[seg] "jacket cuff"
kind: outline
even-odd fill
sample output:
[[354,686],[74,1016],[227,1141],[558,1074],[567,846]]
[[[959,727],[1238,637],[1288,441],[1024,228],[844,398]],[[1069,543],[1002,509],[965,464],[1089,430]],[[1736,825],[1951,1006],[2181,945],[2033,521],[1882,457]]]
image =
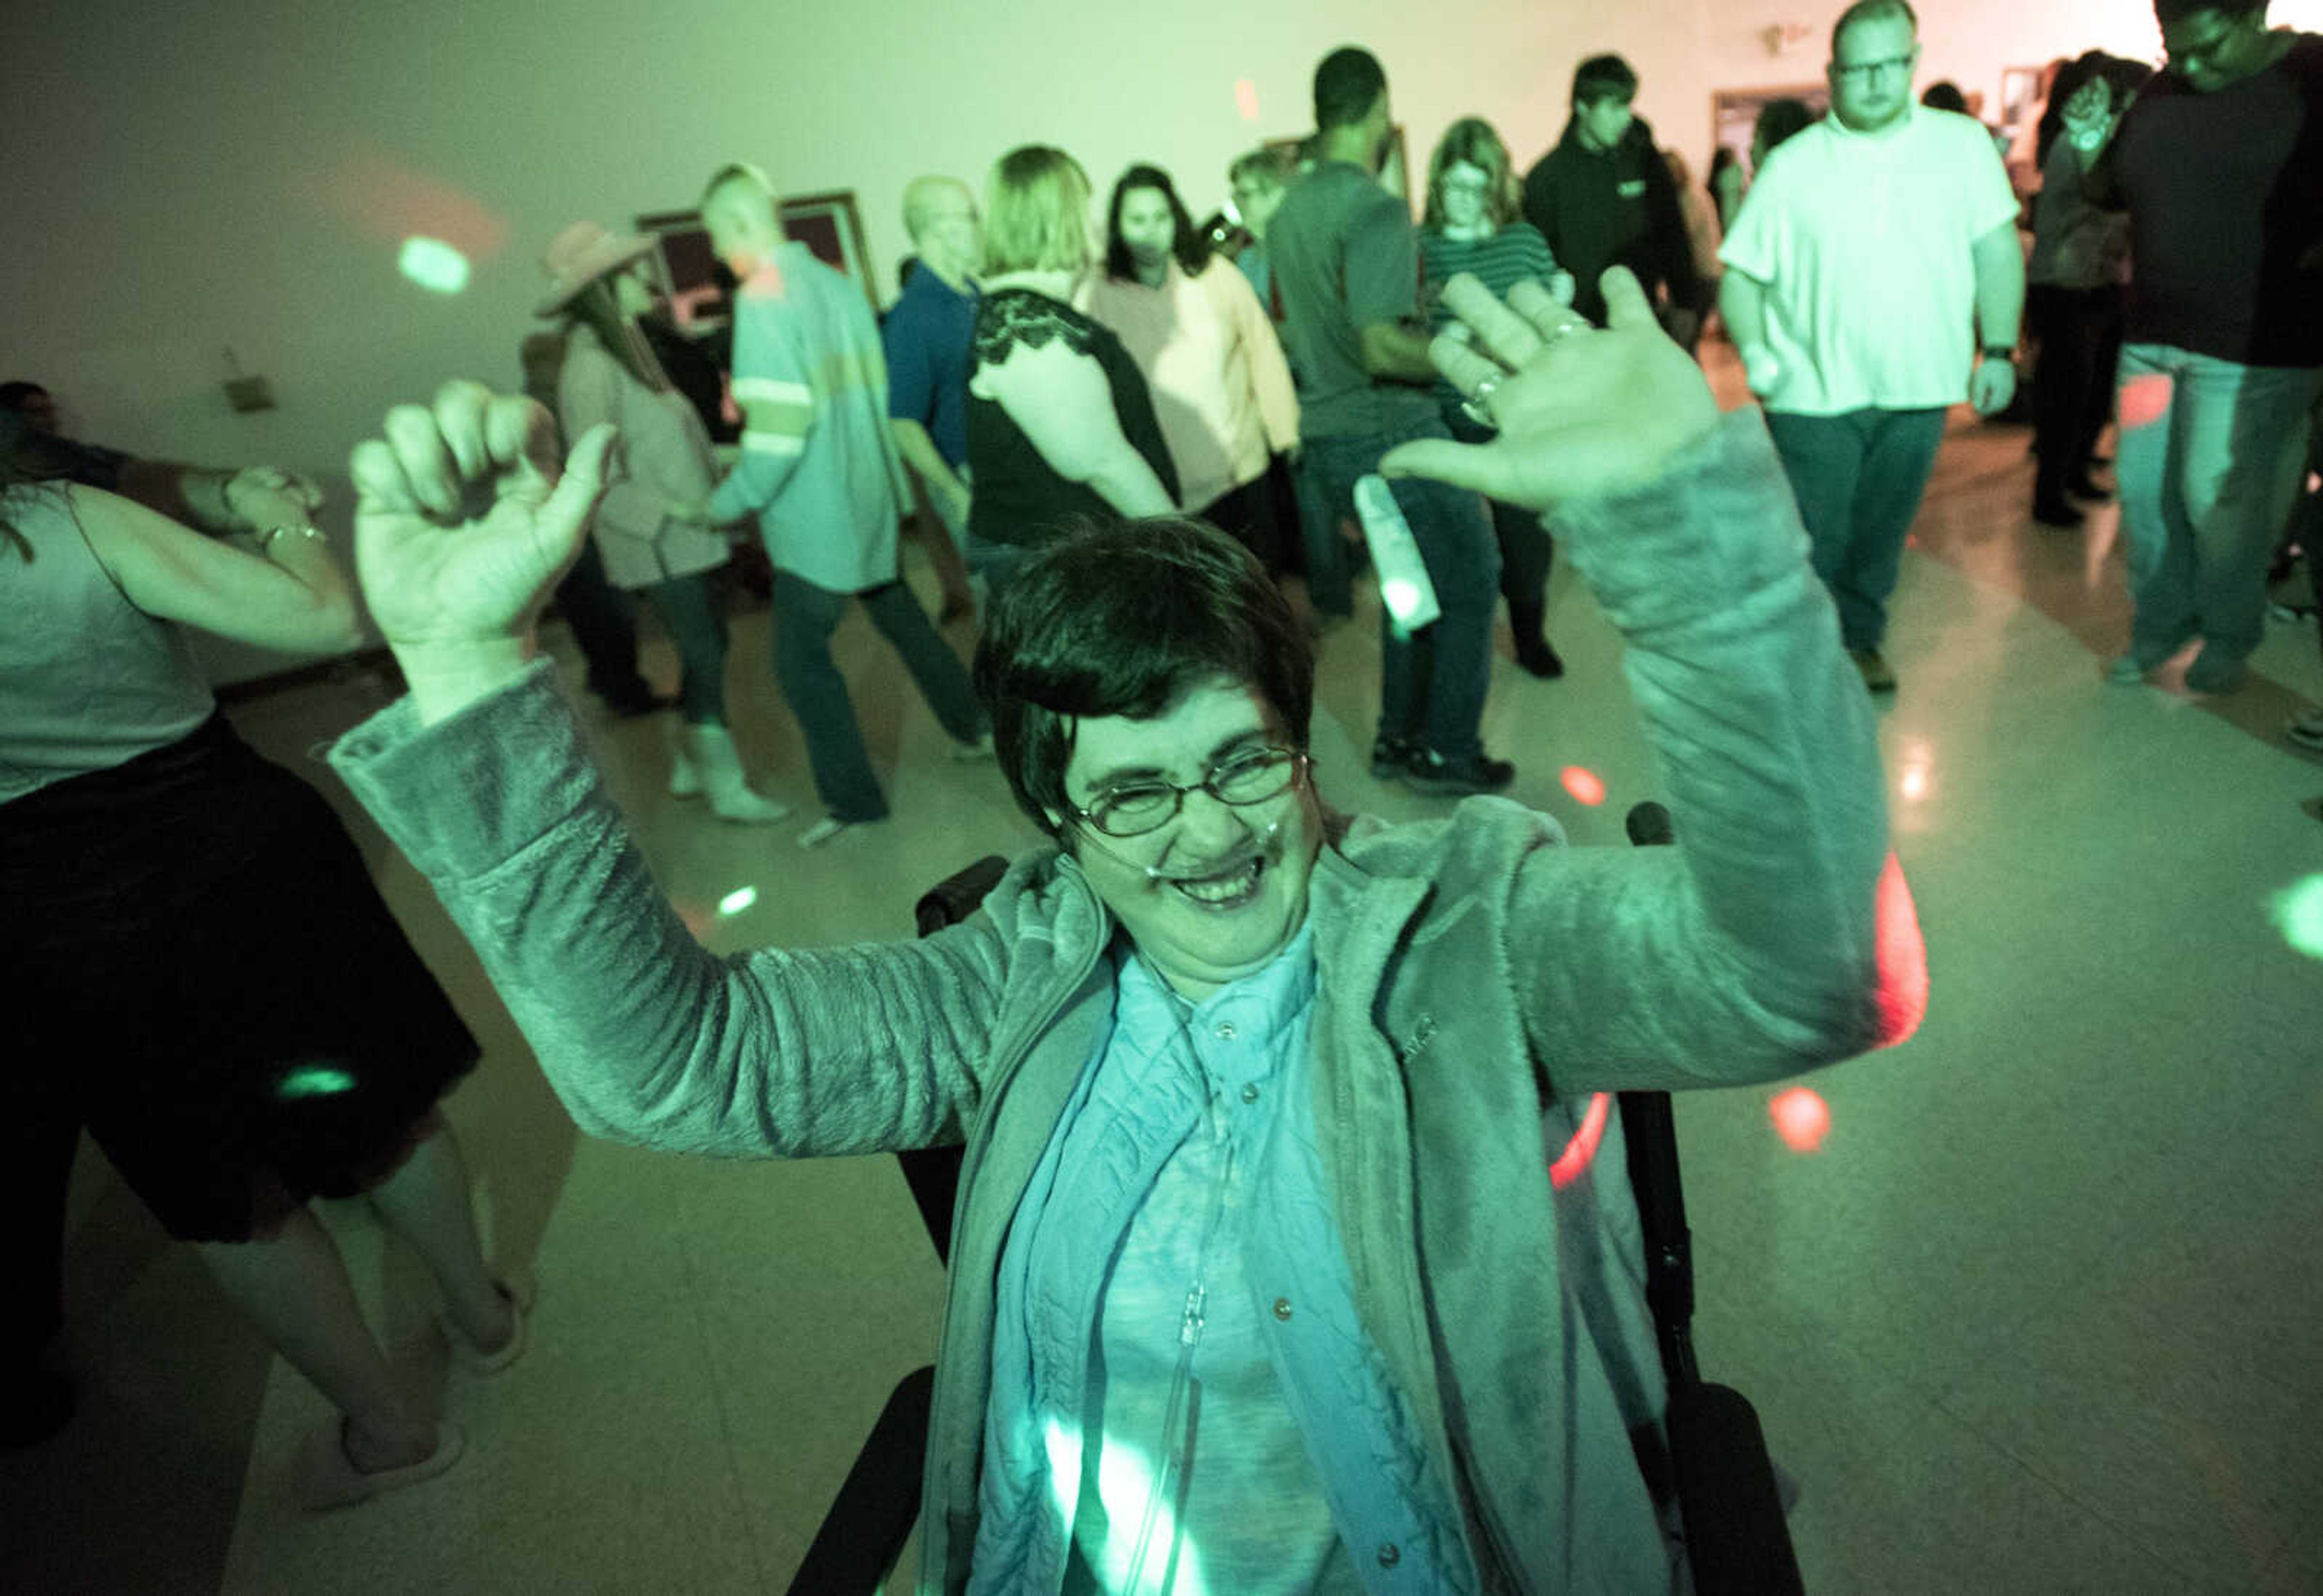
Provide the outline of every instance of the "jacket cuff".
[[357,725],[333,746],[328,761],[381,828],[423,875],[440,882],[469,879],[495,869],[530,846],[588,803],[599,779],[570,707],[558,691],[553,660],[535,659],[519,677],[433,726],[423,726],[409,694]]
[[1799,575],[1808,564],[1808,543],[1789,482],[1758,407],[1752,406],[1726,414],[1715,428],[1680,453],[1658,479],[1635,491],[1561,505],[1552,520],[1609,615],[1626,634],[1725,610],[1751,592]]

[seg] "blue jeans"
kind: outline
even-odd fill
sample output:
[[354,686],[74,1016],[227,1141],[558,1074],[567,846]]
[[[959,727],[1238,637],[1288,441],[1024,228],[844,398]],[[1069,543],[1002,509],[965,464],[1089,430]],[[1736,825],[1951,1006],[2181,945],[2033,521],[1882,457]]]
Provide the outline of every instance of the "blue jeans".
[[2134,608],[2130,651],[2150,668],[2199,634],[2213,669],[2244,661],[2262,639],[2266,611],[2266,574],[2274,546],[2299,495],[2312,407],[2323,372],[2315,369],[2247,366],[2161,344],[2129,344],[2122,353],[2116,473]]
[[882,820],[889,812],[867,755],[845,682],[830,654],[831,635],[849,600],[860,600],[876,628],[896,652],[945,730],[959,743],[973,742],[988,729],[965,668],[935,628],[907,585],[899,581],[851,595],[830,592],[777,567],[772,590],[773,661],[779,687],[802,731],[818,794],[833,818],[852,823]]
[[[1474,492],[1431,481],[1404,477],[1390,483],[1426,565],[1441,612],[1439,619],[1407,638],[1397,637],[1382,607],[1382,702],[1379,737],[1419,744],[1455,763],[1481,753],[1480,723],[1490,680],[1492,628],[1501,562],[1483,500]],[[1431,416],[1387,435],[1305,439],[1302,456],[1326,493],[1330,516],[1353,515],[1352,488],[1391,449],[1412,439],[1448,437],[1441,420]]]
[[1905,410],[1866,408],[1828,417],[1768,412],[1768,428],[1786,468],[1810,541],[1813,567],[1832,594],[1840,617],[1843,644],[1850,650],[1878,648],[1885,637],[1887,602],[1896,585],[1906,536],[1921,501],[1942,438],[1947,412],[1942,408]]

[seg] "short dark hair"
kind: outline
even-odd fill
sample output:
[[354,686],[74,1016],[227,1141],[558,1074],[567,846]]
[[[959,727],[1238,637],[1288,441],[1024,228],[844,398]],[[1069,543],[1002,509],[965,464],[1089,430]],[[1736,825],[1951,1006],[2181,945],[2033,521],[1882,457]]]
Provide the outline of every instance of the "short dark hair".
[[17,410],[22,408],[25,400],[36,395],[47,398],[48,392],[41,385],[30,381],[18,380],[0,382],[0,409]]
[[2204,11],[2216,11],[2231,19],[2240,20],[2266,10],[2268,0],[2155,0],[2154,9],[2157,21],[2162,27],[2168,27]]
[[1158,166],[1138,162],[1125,170],[1115,186],[1109,201],[1106,228],[1106,270],[1109,277],[1127,280],[1135,278],[1135,265],[1121,233],[1121,215],[1127,194],[1137,188],[1159,190],[1169,206],[1176,229],[1172,252],[1182,270],[1189,276],[1198,273],[1208,261],[1212,252],[1208,234],[1196,227],[1169,174]]
[[1607,99],[1632,100],[1639,86],[1636,72],[1620,55],[1608,53],[1587,58],[1576,68],[1572,87],[1572,104],[1577,108],[1588,107]]
[[1945,78],[1930,85],[1921,97],[1922,106],[1965,115],[1970,114],[1966,94],[1956,83]]
[[1847,29],[1859,24],[1900,18],[1908,23],[1916,34],[1917,22],[1916,14],[1907,0],[1855,0],[1834,23],[1831,38],[1832,56],[1836,60],[1841,41]]
[[1784,98],[1768,102],[1762,105],[1754,124],[1753,143],[1762,147],[1762,157],[1817,121],[1816,114],[1805,102],[1795,98]]
[[1313,80],[1313,101],[1317,130],[1324,132],[1361,123],[1385,91],[1388,83],[1382,65],[1373,54],[1360,47],[1347,46],[1331,52],[1317,68]]
[[1305,749],[1313,706],[1314,656],[1306,631],[1256,557],[1226,533],[1190,518],[1168,517],[1079,526],[1024,565],[993,603],[973,664],[974,683],[991,718],[998,764],[1022,809],[1048,834],[1067,840],[1049,814],[1070,812],[1066,781],[1079,720],[1114,716],[1145,720],[1162,715],[1188,691],[1217,677],[1250,684],[1274,708],[1292,745]]

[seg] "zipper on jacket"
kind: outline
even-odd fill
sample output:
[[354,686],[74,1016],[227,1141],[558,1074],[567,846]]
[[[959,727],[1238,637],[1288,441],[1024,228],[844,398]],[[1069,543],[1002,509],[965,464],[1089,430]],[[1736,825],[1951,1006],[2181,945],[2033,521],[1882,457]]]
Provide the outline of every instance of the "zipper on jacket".
[[[1088,955],[1068,981],[1060,984],[1050,1006],[991,1077],[993,1096],[977,1118],[977,1131],[965,1149],[957,1190],[963,1198],[969,1195],[1005,1095],[1041,1037],[1052,1027],[1097,967],[1110,939],[1103,934],[1093,939]],[[941,1503],[946,1518],[950,1512],[949,1481],[938,1478],[949,1466],[950,1448],[945,1428],[946,1365],[941,1353],[949,1332],[961,1284],[956,1268],[949,1278],[944,1313],[940,1322],[935,1378],[931,1395],[931,1426],[920,1514],[924,1558],[930,1518]],[[962,1206],[955,1211],[951,1256],[957,1263],[960,1226],[967,1209]],[[1078,888],[1093,900],[1096,892],[1082,879]],[[1095,906],[1101,931],[1106,915],[1100,900]],[[946,1583],[958,1583],[954,1570],[945,1569]],[[971,1496],[967,1509],[973,1514],[977,1506]],[[947,1488],[941,1492],[932,1488],[940,1484]]]

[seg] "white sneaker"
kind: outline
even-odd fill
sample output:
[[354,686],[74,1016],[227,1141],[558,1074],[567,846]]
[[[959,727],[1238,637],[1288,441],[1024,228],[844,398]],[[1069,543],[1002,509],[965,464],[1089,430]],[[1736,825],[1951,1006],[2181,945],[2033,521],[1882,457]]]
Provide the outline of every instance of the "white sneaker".
[[802,832],[795,840],[801,849],[812,849],[827,844],[853,828],[853,823],[827,815]]
[[749,786],[730,733],[723,725],[706,723],[684,728],[682,744],[691,755],[691,762],[714,813],[722,820],[741,823],[773,823],[786,819],[793,812],[790,806],[759,793]]

